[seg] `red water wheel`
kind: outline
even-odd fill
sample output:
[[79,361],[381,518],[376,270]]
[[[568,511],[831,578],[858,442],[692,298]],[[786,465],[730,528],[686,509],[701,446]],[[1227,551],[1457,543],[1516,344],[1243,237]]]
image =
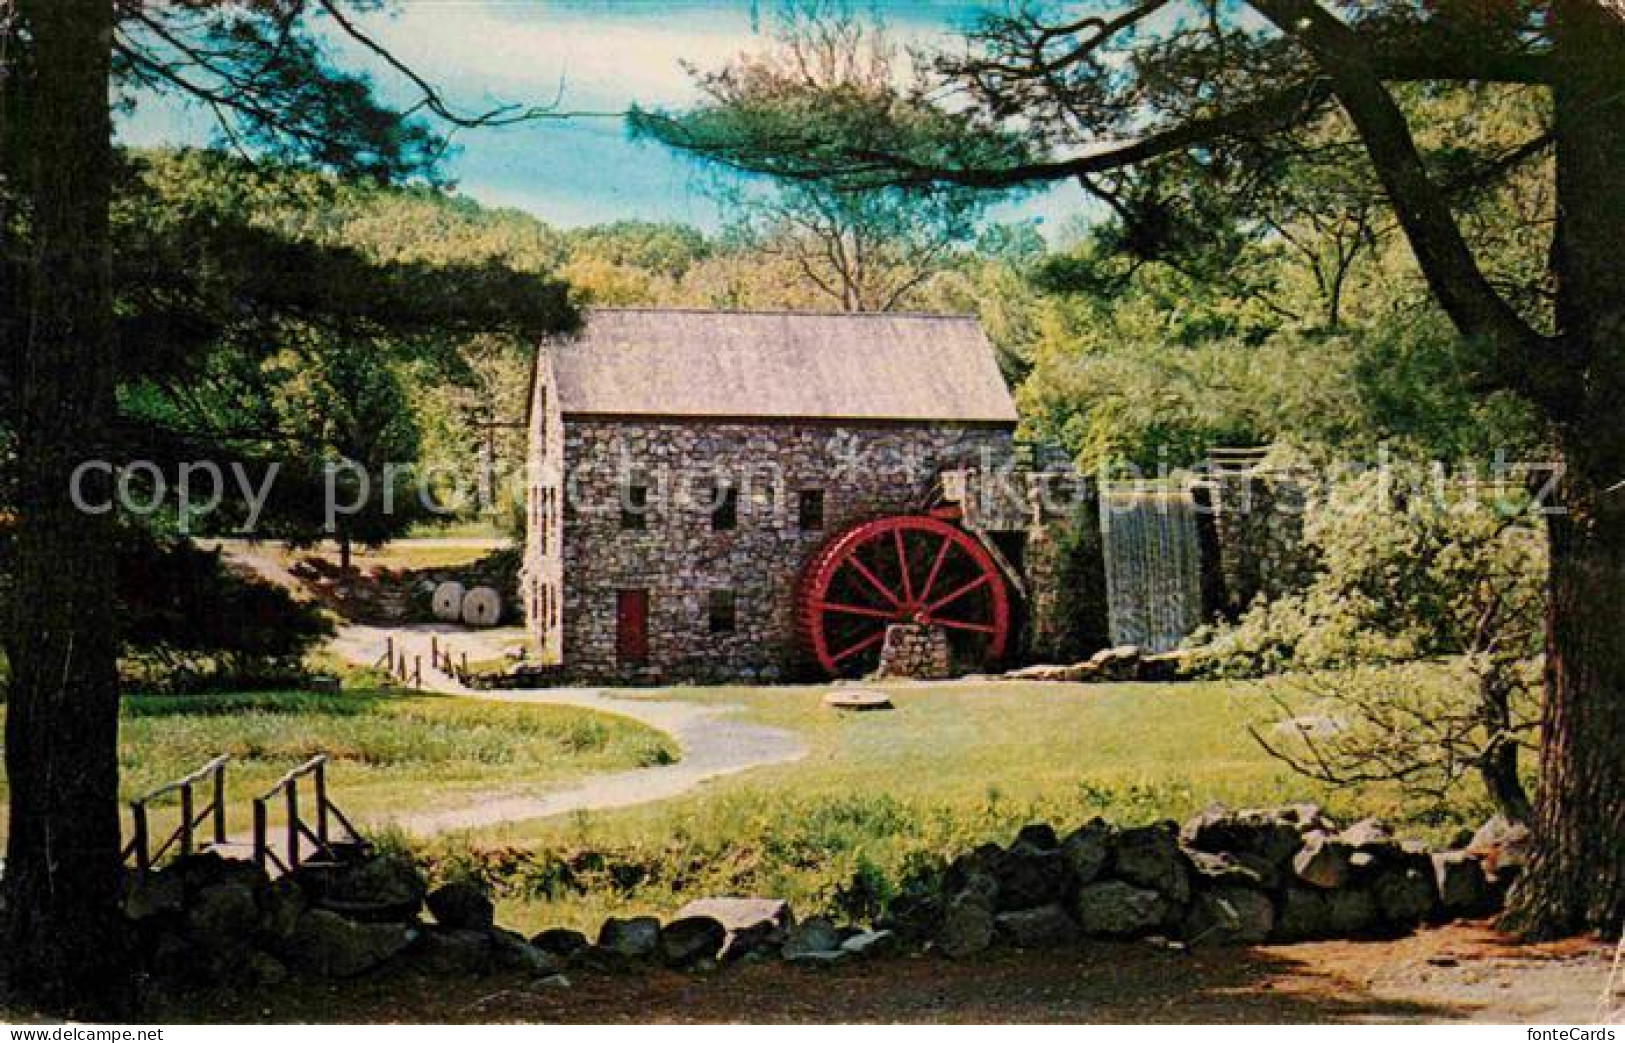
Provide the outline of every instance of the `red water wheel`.
[[877,664],[887,625],[908,622],[940,626],[947,632],[956,663],[981,665],[1001,658],[1010,632],[1010,601],[999,569],[987,550],[969,534],[944,520],[925,516],[892,516],[859,523],[835,535],[815,555],[802,574],[797,599],[798,624],[803,642],[818,664],[831,676],[854,676],[869,672]]

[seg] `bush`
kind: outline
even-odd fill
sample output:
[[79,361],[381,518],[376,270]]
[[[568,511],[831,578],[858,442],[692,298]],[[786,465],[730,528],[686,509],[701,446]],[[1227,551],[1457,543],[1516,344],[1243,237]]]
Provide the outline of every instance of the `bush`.
[[1335,484],[1310,499],[1303,528],[1306,546],[1319,565],[1303,592],[1252,605],[1235,624],[1206,629],[1194,638],[1197,664],[1211,676],[1257,676],[1289,670],[1319,670],[1365,663],[1404,662],[1427,657],[1470,655],[1491,644],[1499,656],[1521,661],[1540,654],[1546,553],[1544,529],[1525,493],[1508,489],[1487,496],[1477,486],[1446,481],[1417,467],[1405,466],[1370,472]]
[[[1237,623],[1200,635],[1195,661],[1207,673],[1240,677],[1297,670],[1303,674],[1296,697],[1276,696],[1278,718],[1253,736],[1269,751],[1301,774],[1336,787],[1395,781],[1413,802],[1442,807],[1460,780],[1477,771],[1496,810],[1518,821],[1530,814],[1517,754],[1533,731],[1544,606],[1545,535],[1525,494],[1503,489],[1486,498],[1478,486],[1448,482],[1414,468],[1401,467],[1340,482],[1319,498],[1306,518],[1305,539],[1319,559],[1318,573],[1302,593],[1255,605]],[[1406,674],[1372,669],[1373,665],[1432,660],[1449,661],[1446,684],[1434,685],[1437,670]]]
[[143,533],[128,535],[119,551],[117,596],[124,654],[122,670],[133,685],[151,691],[188,692],[234,688],[277,688],[296,683],[304,677],[303,656],[332,633],[332,625],[315,604],[298,601],[285,590],[226,568],[218,551],[203,550],[184,540],[157,540]]

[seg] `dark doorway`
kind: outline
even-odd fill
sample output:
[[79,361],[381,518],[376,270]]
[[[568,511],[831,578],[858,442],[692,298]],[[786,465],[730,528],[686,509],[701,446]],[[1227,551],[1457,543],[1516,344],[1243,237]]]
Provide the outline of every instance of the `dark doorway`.
[[648,626],[649,592],[643,589],[617,591],[617,658],[623,664],[644,664],[648,657]]

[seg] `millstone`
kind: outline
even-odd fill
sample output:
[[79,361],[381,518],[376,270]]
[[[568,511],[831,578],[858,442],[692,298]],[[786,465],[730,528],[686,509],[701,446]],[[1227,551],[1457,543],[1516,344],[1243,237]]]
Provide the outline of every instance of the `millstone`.
[[472,627],[493,627],[499,622],[501,614],[501,598],[497,591],[488,587],[476,587],[466,593],[462,600],[461,611],[463,622]]
[[824,705],[839,709],[861,711],[892,709],[893,705],[888,695],[876,690],[842,686],[829,692],[823,699]]
[[455,581],[445,581],[436,587],[432,596],[432,611],[435,618],[447,622],[457,622],[461,620],[463,601],[465,594],[465,589],[462,584]]

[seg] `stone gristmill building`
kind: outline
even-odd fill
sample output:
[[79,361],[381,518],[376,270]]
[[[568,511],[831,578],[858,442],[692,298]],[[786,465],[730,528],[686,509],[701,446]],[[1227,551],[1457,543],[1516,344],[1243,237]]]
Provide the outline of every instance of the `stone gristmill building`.
[[528,522],[521,598],[541,657],[567,679],[609,683],[777,679],[864,672],[875,668],[892,624],[903,623],[913,652],[950,649],[958,666],[1001,659],[1010,640],[1014,605],[1009,565],[993,540],[965,528],[960,510],[943,500],[943,474],[1001,467],[1011,458],[1017,413],[990,344],[974,318],[912,314],[830,314],[631,309],[591,311],[580,332],[545,343],[537,353],[530,397]]

